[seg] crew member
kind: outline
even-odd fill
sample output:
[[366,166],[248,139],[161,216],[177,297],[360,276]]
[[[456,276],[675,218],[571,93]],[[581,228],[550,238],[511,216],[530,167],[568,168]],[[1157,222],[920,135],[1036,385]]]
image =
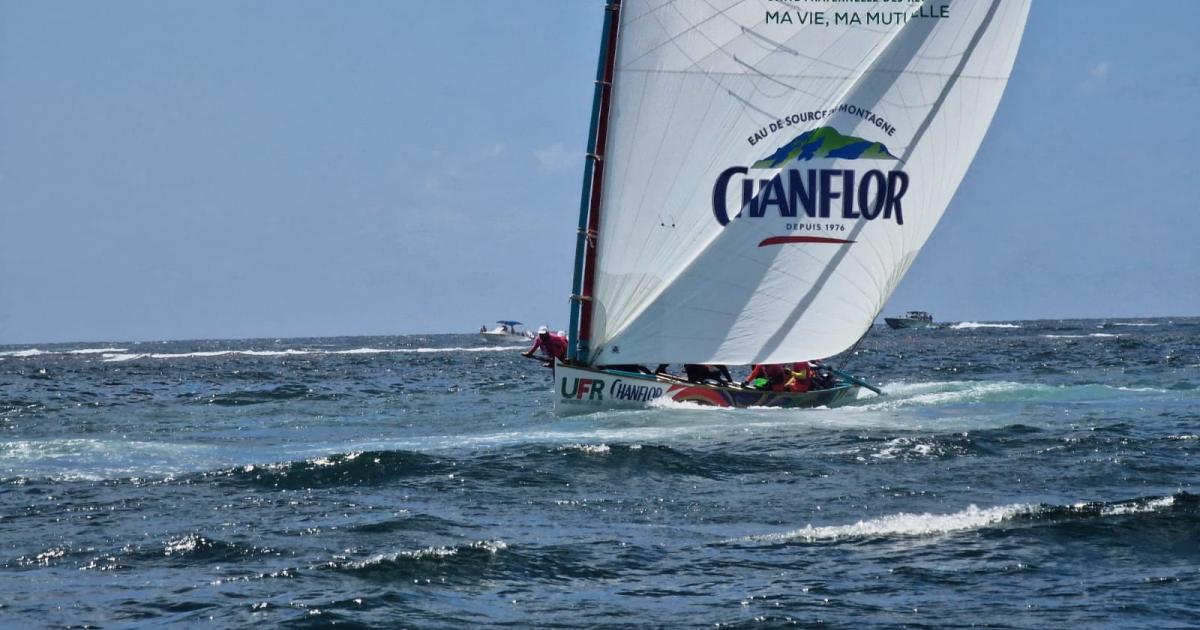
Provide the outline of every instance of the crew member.
[[684,364],[684,370],[687,376],[688,381],[695,383],[702,383],[709,380],[715,381],[718,383],[732,383],[733,379],[725,365]]
[[808,362],[802,361],[793,364],[790,369],[790,377],[785,384],[785,390],[791,392],[807,392],[812,388],[813,376],[813,370]]
[[789,377],[788,371],[781,364],[759,364],[754,366],[752,372],[742,384],[744,386],[752,386],[758,389],[768,389],[772,391],[783,391]]
[[547,326],[541,326],[538,330],[533,345],[523,356],[531,358],[537,350],[541,349],[545,359],[545,366],[549,367],[553,365],[555,359],[562,361],[566,361],[567,339],[563,336],[550,333]]

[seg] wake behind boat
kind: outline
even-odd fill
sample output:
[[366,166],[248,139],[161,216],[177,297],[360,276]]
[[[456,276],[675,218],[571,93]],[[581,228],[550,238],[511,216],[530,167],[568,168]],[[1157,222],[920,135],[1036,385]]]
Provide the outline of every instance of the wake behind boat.
[[749,2],[730,8],[689,0],[607,0],[581,196],[566,357],[555,355],[559,406],[622,406],[667,398],[736,406],[810,406],[843,403],[862,380],[847,375],[831,390],[782,396],[777,381],[760,390],[667,382],[661,377],[603,367],[665,364],[785,366],[844,353],[865,335],[943,214],[985,135],[1012,68],[1029,8],[1027,0],[958,3],[934,16],[920,12],[880,23],[876,6],[847,4],[837,23],[803,24],[771,18],[769,2]]

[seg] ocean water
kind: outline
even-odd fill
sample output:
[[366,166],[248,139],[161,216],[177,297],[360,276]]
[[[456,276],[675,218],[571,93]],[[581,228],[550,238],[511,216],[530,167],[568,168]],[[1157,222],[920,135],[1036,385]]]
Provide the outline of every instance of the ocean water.
[[0,346],[0,627],[258,626],[463,627],[779,627],[783,626],[1198,627],[1200,617],[1200,318],[967,323],[932,331],[872,330],[846,367],[885,386],[887,397],[864,396],[846,408],[805,410],[666,408],[556,418],[552,413],[548,372],[510,348],[485,348],[471,335]]

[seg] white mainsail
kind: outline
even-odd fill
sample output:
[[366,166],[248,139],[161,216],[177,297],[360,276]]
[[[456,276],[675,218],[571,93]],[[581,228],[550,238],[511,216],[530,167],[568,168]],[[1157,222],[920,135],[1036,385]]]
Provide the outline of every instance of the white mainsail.
[[677,362],[737,364],[786,362],[832,356],[852,346],[871,325],[944,212],[986,132],[1011,71],[1029,8],[1028,0],[889,2],[835,2],[759,0],[622,0],[595,267],[590,364]]

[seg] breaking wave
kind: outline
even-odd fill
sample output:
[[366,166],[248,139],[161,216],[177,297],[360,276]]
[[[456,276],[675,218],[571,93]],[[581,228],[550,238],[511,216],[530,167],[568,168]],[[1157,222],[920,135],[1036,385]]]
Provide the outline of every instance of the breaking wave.
[[377,554],[361,559],[352,559],[338,557],[320,567],[338,572],[349,573],[361,578],[408,581],[451,576],[478,577],[497,555],[509,548],[504,540],[480,540],[453,546],[439,546]]
[[1200,497],[1186,493],[1171,496],[1149,497],[1117,502],[1082,502],[1067,506],[1021,503],[985,508],[971,505],[960,511],[948,514],[916,513],[899,513],[861,520],[848,525],[809,526],[785,532],[752,535],[723,541],[727,543],[822,543],[863,540],[928,537],[989,528],[1009,523],[1016,525],[1060,524],[1092,519],[1166,513],[1179,508],[1192,517],[1200,503]]
[[337,400],[341,398],[340,394],[321,393],[304,385],[279,385],[269,390],[254,390],[238,391],[216,394],[197,399],[202,403],[223,406],[240,406],[291,400],[305,400],[309,401],[324,400]]
[[19,358],[40,356],[47,355],[80,355],[101,354],[121,352],[125,352],[127,348],[109,347],[102,348],[86,348],[56,351],[47,351],[35,348],[19,350],[4,351],[0,351],[0,357],[15,357]]
[[1050,334],[1040,335],[1044,338],[1057,339],[1073,339],[1096,338],[1118,338],[1120,335],[1108,333],[1090,333],[1092,334],[1080,335],[1060,335]]
[[0,357],[27,357],[38,356],[49,353],[35,348],[31,349],[12,351],[4,351],[0,352]]
[[299,489],[346,486],[376,486],[407,478],[452,474],[456,468],[454,462],[410,451],[366,451],[331,455],[304,460],[263,465],[247,465],[203,474],[198,477],[279,489]]
[[526,346],[486,346],[482,347],[439,347],[401,348],[359,348],[343,350],[293,349],[277,350],[227,350],[180,353],[105,353],[102,357],[105,362],[121,362],[142,359],[157,359],[162,360],[230,356],[271,357],[318,355],[349,355],[445,353],[504,352],[524,349]]
[[1022,327],[1016,324],[998,323],[961,322],[950,326],[951,329],[961,330],[966,329],[992,328],[1003,329],[1018,329]]

